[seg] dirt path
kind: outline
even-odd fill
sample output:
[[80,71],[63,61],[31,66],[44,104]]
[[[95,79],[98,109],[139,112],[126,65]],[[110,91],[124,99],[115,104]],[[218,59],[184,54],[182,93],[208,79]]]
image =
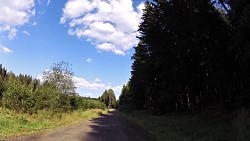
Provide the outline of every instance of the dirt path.
[[81,124],[74,126],[69,127],[62,129],[57,130],[46,134],[40,135],[36,135],[20,138],[22,139],[15,139],[15,141],[70,141],[150,141],[152,140],[150,136],[140,127],[131,122],[126,120],[122,117],[120,116],[118,111],[112,111],[112,112],[101,116],[92,120],[84,120]]

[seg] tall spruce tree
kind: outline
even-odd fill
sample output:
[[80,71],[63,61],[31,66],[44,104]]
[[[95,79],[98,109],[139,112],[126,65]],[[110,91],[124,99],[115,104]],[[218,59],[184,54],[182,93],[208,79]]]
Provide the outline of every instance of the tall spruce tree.
[[[249,107],[250,77],[250,50],[249,46],[250,20],[250,2],[245,0],[217,0],[213,1],[207,0],[200,1],[192,0],[156,0],[152,2],[146,2],[142,18],[142,22],[139,27],[140,36],[138,37],[140,41],[135,49],[135,53],[132,58],[133,60],[130,83],[128,92],[137,109],[149,109],[158,114],[168,111],[179,110],[184,111],[217,110],[230,110],[245,107]],[[127,99],[124,94],[120,98],[121,103]]]
[[[207,0],[202,1],[184,0],[179,0],[165,1],[159,0],[152,2],[146,2],[144,12],[142,17],[143,21],[139,26],[140,38],[140,42],[135,49],[135,53],[133,57],[134,61],[132,67],[131,88],[130,90],[134,96],[138,110],[146,105],[156,113],[161,113],[170,110],[189,110],[202,109],[214,105],[218,107],[223,106],[227,92],[225,88],[231,84],[229,83],[223,84],[227,78],[226,70],[228,57],[226,53],[228,36],[227,24],[211,1]],[[207,102],[210,99],[214,101]],[[209,105],[205,103],[210,103]]]

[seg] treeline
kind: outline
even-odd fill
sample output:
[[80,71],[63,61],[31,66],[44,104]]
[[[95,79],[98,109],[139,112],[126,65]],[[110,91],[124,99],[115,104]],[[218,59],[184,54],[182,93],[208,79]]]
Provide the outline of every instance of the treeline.
[[131,77],[129,83],[123,87],[122,93],[120,97],[120,104],[121,108],[147,109],[152,110],[155,114],[159,114],[170,111],[202,111],[207,110],[230,111],[242,108],[249,108],[250,104],[250,1],[244,0],[179,0],[155,0],[152,2],[146,1],[142,18],[142,22],[139,27],[140,36],[138,37],[140,41],[135,50],[135,52],[132,58],[134,61],[132,65]]
[[[5,68],[0,65],[0,106],[14,110],[19,113],[28,113],[32,114],[37,112],[39,110],[48,110],[56,112],[69,112],[73,110],[80,109],[90,109],[95,108],[104,109],[107,107],[102,103],[95,99],[88,98],[82,97],[73,91],[68,91],[69,88],[65,87],[61,87],[63,83],[61,82],[66,82],[62,77],[64,76],[59,73],[61,68],[66,64],[62,62],[56,65],[60,64],[60,67],[56,66],[57,70],[55,74],[59,74],[57,77],[64,81],[57,83],[53,78],[53,81],[46,80],[42,83],[39,79],[34,79],[28,75],[16,75],[12,72],[8,72]],[[49,71],[50,78],[52,78],[53,71]],[[60,84],[60,88],[59,88],[57,84]]]

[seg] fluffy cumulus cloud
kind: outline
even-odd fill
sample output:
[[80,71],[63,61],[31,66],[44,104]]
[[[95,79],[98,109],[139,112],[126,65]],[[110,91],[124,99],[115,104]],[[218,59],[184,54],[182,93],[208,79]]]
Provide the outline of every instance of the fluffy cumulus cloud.
[[113,89],[116,95],[116,98],[118,98],[120,94],[122,89],[122,85],[120,86],[111,86],[110,83],[107,83],[107,84],[103,82],[98,78],[94,78],[96,79],[92,82],[88,81],[83,78],[75,76],[73,78],[75,85],[77,88],[77,92],[81,92],[82,91],[81,95],[86,96],[97,97],[101,95],[106,89]]
[[18,31],[18,29],[17,28],[29,22],[30,17],[34,16],[35,14],[34,4],[34,0],[0,0],[0,6],[1,4],[0,13],[0,33],[5,33],[9,39],[14,39]]
[[128,50],[135,46],[138,42],[136,37],[138,34],[137,30],[138,26],[141,21],[142,9],[144,8],[144,4],[137,5],[137,8],[133,8],[132,4],[132,0],[69,0],[65,5],[63,9],[63,14],[60,20],[60,24],[67,24],[69,27],[68,33],[71,35],[76,36],[80,38],[85,38],[93,44],[94,44],[99,51],[110,51],[118,55],[125,55]]
[[13,52],[14,51],[0,44],[0,51],[2,51],[4,53],[8,54]]
[[94,81],[95,82],[89,82],[83,78],[78,77],[74,76],[73,79],[75,84],[78,89],[82,88],[84,89],[97,90],[103,88],[105,88],[105,84]]

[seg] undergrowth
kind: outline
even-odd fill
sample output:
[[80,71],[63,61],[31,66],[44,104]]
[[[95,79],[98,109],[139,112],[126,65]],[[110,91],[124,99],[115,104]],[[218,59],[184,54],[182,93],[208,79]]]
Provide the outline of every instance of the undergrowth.
[[244,110],[234,113],[227,114],[217,113],[212,113],[208,112],[199,114],[192,114],[176,113],[159,116],[155,116],[151,114],[147,111],[136,111],[128,113],[121,114],[126,118],[135,122],[146,129],[156,140],[161,141],[245,141],[250,140],[250,119],[248,113]]

